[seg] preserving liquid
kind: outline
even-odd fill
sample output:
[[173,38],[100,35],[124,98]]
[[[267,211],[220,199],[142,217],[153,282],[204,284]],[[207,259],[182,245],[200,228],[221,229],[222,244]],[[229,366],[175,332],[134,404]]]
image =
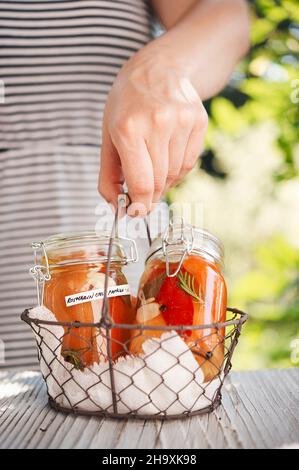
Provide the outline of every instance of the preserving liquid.
[[[100,322],[103,299],[94,300],[69,306],[66,305],[65,297],[73,294],[77,294],[95,289],[104,287],[106,264],[87,263],[61,266],[51,268],[51,279],[44,284],[44,305],[53,312],[58,321],[63,322],[96,323]],[[72,363],[77,368],[82,370],[85,366],[89,366],[102,360],[107,360],[107,341],[105,329],[92,326],[81,326],[76,327],[64,327],[65,334],[62,339],[62,354],[65,360]],[[123,324],[131,324],[135,317],[129,294],[108,299],[110,317],[114,323]],[[128,353],[128,348],[130,337],[129,329],[110,328],[112,360],[114,360]],[[109,285],[120,285],[127,284],[127,280],[118,265],[111,265],[109,275]]]
[[[150,326],[173,326],[182,325],[196,325],[201,326],[213,323],[226,322],[226,309],[227,295],[225,282],[222,275],[220,266],[197,255],[192,254],[185,259],[177,275],[173,277],[167,277],[165,261],[158,258],[150,260],[141,279],[138,295],[137,312],[135,323]],[[224,345],[225,329],[212,328],[176,330],[188,345],[204,374],[205,381],[211,380],[219,374],[224,358]],[[143,354],[142,345],[148,336],[160,337],[164,331],[159,329],[149,330],[142,336],[136,328],[133,332],[130,347],[131,354]],[[174,272],[178,267],[178,262],[170,263],[170,272]]]

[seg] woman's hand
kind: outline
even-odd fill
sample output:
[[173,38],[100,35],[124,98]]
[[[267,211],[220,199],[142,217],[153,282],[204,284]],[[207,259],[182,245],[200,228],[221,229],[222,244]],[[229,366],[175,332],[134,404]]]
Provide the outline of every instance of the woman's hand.
[[128,214],[144,216],[151,210],[153,203],[158,202],[167,189],[175,184],[193,168],[202,149],[204,137],[208,121],[207,113],[194,87],[184,72],[183,67],[179,67],[169,56],[167,48],[162,50],[154,41],[142,49],[127,62],[121,70],[108,96],[104,113],[99,191],[107,201],[116,205],[118,194],[123,193],[123,183],[126,182],[132,204],[128,207]]
[[199,96],[206,99],[219,92],[227,82],[236,62],[247,52],[249,44],[249,16],[246,0],[203,0],[199,1],[183,0],[181,11],[172,12],[173,1],[169,0],[152,0],[152,4],[161,20],[169,30],[164,34],[144,47],[125,64],[117,77],[106,102],[103,125],[102,156],[99,184],[99,191],[107,200],[115,205],[117,200],[117,195],[123,191],[122,184],[126,182],[132,203],[128,210],[129,215],[144,215],[151,210],[153,202],[157,202],[168,188],[180,180],[194,165],[201,151],[208,118]]

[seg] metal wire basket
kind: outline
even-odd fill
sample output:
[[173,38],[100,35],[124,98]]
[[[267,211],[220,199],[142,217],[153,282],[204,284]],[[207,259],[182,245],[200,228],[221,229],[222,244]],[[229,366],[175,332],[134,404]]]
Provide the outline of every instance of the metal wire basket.
[[[104,318],[98,323],[85,323],[48,321],[31,318],[29,310],[25,310],[21,317],[34,331],[37,343],[41,369],[47,388],[50,405],[57,410],[81,414],[104,416],[119,418],[162,419],[181,418],[213,411],[221,403],[221,389],[225,378],[232,366],[231,359],[247,315],[238,309],[228,308],[230,319],[223,323],[195,326],[185,325],[175,326],[175,332],[172,326],[162,327],[116,324]],[[90,328],[96,331],[95,344],[105,344],[101,352],[101,361],[99,365],[88,366],[81,370],[80,360],[68,362],[67,353],[62,351],[62,342],[66,335],[80,335],[80,328]],[[150,346],[142,356],[129,357],[129,365],[124,357],[115,362],[112,358],[113,331],[124,328],[131,330],[134,338],[146,337]],[[200,338],[198,342],[184,348],[182,338],[188,330],[198,332]],[[160,339],[151,338],[151,331],[164,330]],[[199,361],[192,361],[194,349],[201,352]],[[129,344],[123,344],[124,351],[130,353]],[[203,377],[203,370],[209,371],[207,381]],[[85,352],[93,348],[91,344],[86,344]],[[180,340],[180,347],[177,351],[175,344]],[[225,329],[226,335],[221,334]]]
[[[139,324],[116,324],[110,316],[107,295],[112,246],[116,235],[118,214],[116,213],[108,248],[105,282],[101,318],[98,323],[62,322],[42,318],[33,318],[29,309],[25,310],[20,317],[31,326],[36,338],[41,371],[46,382],[50,405],[58,411],[118,418],[161,419],[181,418],[211,412],[220,404],[223,381],[231,368],[231,358],[238,341],[242,326],[247,319],[247,314],[235,308],[227,308],[227,322],[202,325],[151,326]],[[66,340],[71,337],[79,337],[83,347],[77,352],[65,348]],[[35,266],[33,272],[38,282],[44,282],[42,266]],[[118,332],[125,329],[130,332],[127,342],[120,342]],[[135,355],[130,347],[135,342],[142,346],[143,354]],[[121,346],[122,353],[117,359],[113,353],[113,345]],[[97,360],[87,365],[85,360],[88,354]],[[149,231],[147,226],[147,231],[150,243]]]

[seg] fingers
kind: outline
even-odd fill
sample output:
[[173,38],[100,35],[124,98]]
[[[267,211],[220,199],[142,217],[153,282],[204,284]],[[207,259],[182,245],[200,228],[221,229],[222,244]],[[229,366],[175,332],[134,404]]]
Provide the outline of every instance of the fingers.
[[164,191],[166,186],[168,173],[169,163],[169,158],[168,154],[169,150],[169,144],[168,140],[163,142],[162,138],[158,140],[153,137],[146,143],[149,154],[152,161],[153,171],[154,184],[153,203],[159,202]]
[[[165,89],[158,88],[152,96],[139,87],[131,89],[131,81],[126,85],[130,88],[120,96],[117,90],[116,97],[112,94],[106,103],[103,134],[103,142],[101,156],[101,169],[99,177],[99,191],[107,200],[116,206],[118,194],[123,192],[123,183],[126,182],[131,201],[126,213],[133,216],[144,216],[151,210],[154,203],[158,202],[167,189],[175,184],[193,168],[202,148],[204,135],[207,125],[207,114],[199,98],[192,100],[173,92],[164,97]],[[138,102],[131,99],[131,95],[140,98]],[[145,106],[140,106],[141,101]]]
[[190,172],[194,167],[202,151],[204,144],[204,138],[208,123],[208,117],[206,112],[202,104],[197,109],[196,118],[192,129],[185,144],[184,149],[184,154],[181,162],[181,166],[176,177],[169,181],[167,188],[168,189],[176,184]]
[[181,169],[183,164],[186,146],[188,142],[190,131],[182,130],[171,137],[169,144],[169,165],[166,186],[165,190],[173,185],[178,181],[180,174]]
[[133,216],[145,216],[151,209],[154,190],[154,178],[152,161],[145,142],[143,138],[135,126],[124,126],[123,122],[122,129],[118,128],[118,132],[112,136],[113,142],[118,152],[124,177],[128,188],[128,192],[130,196],[131,203],[127,211],[128,215]]
[[190,137],[190,134],[194,126],[196,117],[195,110],[196,112],[196,106],[185,106],[177,110],[176,121],[176,126],[175,131],[172,135],[169,146],[169,166],[167,182],[167,188],[177,183],[180,177],[181,169],[184,163],[184,159],[187,145]]
[[180,179],[184,178],[194,167],[203,149],[204,143],[204,133],[202,129],[198,126],[196,126],[191,133],[186,147],[183,164],[180,171],[179,178]]
[[184,159],[180,174],[179,178],[183,178],[186,174],[192,170],[196,163],[203,149],[204,145],[204,139],[208,124],[208,116],[205,108],[201,104],[202,108],[199,113],[197,118],[196,123],[190,135],[185,151]]
[[101,161],[98,187],[99,193],[110,203],[116,208],[117,206],[117,199],[119,194],[123,193],[123,188],[124,178],[120,159],[117,150],[112,142],[109,134],[104,126],[101,153]]

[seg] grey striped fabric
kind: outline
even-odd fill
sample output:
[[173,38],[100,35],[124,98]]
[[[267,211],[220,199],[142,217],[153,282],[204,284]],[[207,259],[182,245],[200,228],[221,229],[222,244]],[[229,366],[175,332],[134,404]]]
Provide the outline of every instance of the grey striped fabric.
[[5,84],[5,103],[0,105],[0,335],[5,347],[5,362],[0,367],[34,367],[37,363],[34,341],[29,327],[20,321],[20,314],[24,308],[36,304],[34,285],[28,274],[28,270],[32,262],[30,243],[56,233],[94,228],[97,217],[94,212],[96,205],[100,200],[97,191],[97,182],[103,108],[107,94],[122,64],[150,39],[150,24],[147,4],[141,0],[135,0],[9,1],[0,1],[0,78]]

